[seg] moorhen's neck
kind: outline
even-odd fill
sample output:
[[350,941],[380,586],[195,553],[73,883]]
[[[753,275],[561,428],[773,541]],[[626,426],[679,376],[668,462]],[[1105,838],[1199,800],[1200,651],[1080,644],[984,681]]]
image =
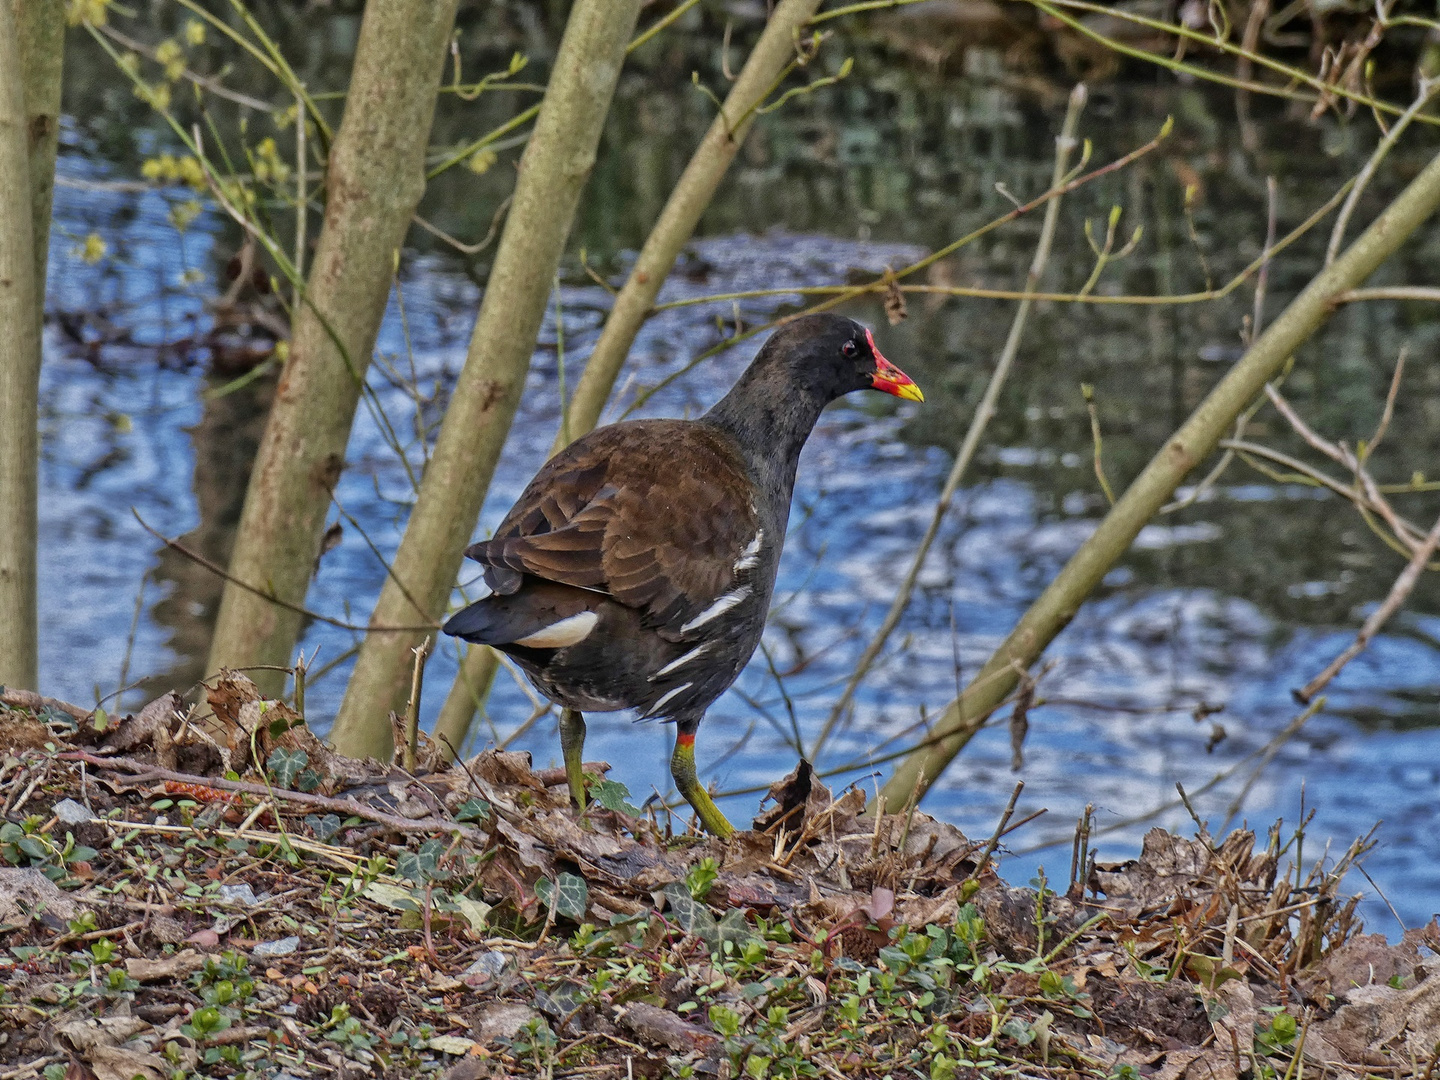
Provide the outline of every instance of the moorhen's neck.
[[750,471],[766,495],[780,498],[787,512],[793,487],[800,453],[828,400],[823,400],[809,388],[795,385],[773,370],[757,372],[752,366],[736,384],[702,419],[726,432],[735,439]]

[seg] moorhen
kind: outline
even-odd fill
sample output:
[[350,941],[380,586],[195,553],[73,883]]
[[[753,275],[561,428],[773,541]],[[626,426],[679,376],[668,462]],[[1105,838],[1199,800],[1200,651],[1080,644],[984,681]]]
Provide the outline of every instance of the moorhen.
[[799,455],[824,406],[850,391],[869,388],[918,402],[924,397],[911,379],[881,355],[869,330],[848,318],[824,313],[794,320],[773,334],[729,393],[699,420],[639,419],[594,430],[555,455],[535,476],[490,539],[470,546],[465,555],[482,564],[490,595],[456,613],[443,632],[510,654],[541,692],[561,706],[561,744],[572,800],[586,806],[582,759],[585,725],[582,712],[639,709],[640,719],[673,719],[678,733],[670,766],[676,785],[710,833],[726,838],[734,830],[697,779],[693,743],[706,708],[735,680],[760,641],[783,545]]

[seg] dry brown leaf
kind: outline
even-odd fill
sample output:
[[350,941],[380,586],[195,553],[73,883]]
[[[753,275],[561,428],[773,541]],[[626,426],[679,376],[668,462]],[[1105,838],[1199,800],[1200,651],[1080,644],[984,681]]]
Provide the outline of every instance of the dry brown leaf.
[[94,1049],[88,1057],[88,1062],[98,1080],[167,1080],[174,1068],[166,1059],[154,1053],[114,1046],[101,1046]]
[[644,1003],[637,1002],[627,1006],[618,1021],[644,1043],[666,1047],[681,1054],[707,1051],[720,1041],[716,1035],[687,1022],[668,1010]]
[[1347,1063],[1358,1065],[1382,1064],[1391,1057],[1385,1052],[1399,1050],[1416,1060],[1429,1060],[1440,1041],[1440,978],[1431,975],[1413,989],[1399,989],[1385,985],[1369,985],[1358,987],[1345,994],[1345,1003],[1331,1018],[1315,1026],[1315,1033]]
[[893,326],[904,320],[908,314],[905,296],[900,289],[893,269],[887,265],[884,272],[885,295],[884,302],[884,308],[889,324]]
[[186,710],[179,693],[170,692],[155,699],[143,707],[138,714],[124,720],[104,742],[105,748],[118,753],[126,753],[138,746],[153,744],[157,731],[161,728],[172,729],[179,715]]
[[1214,1047],[1206,1049],[1190,1062],[1183,1075],[1183,1080],[1239,1080],[1233,1050],[1228,1046],[1224,1048]]
[[1215,996],[1225,1005],[1225,1013],[1212,1021],[1217,1045],[1222,1048],[1229,1048],[1238,1045],[1243,1052],[1248,1052],[1253,1043],[1259,1014],[1252,988],[1243,979],[1223,983],[1215,992]]
[[23,868],[3,867],[0,871],[0,923],[23,925],[33,917],[56,930],[64,930],[66,922],[76,919],[87,908],[76,900],[73,895],[62,891],[39,869],[32,867]]
[[1382,934],[1356,935],[1325,957],[1308,972],[1302,982],[1307,996],[1316,1001],[1323,1001],[1328,994],[1343,996],[1354,988],[1374,984],[1387,984],[1393,978],[1410,978],[1421,961],[1415,938],[1392,946]]

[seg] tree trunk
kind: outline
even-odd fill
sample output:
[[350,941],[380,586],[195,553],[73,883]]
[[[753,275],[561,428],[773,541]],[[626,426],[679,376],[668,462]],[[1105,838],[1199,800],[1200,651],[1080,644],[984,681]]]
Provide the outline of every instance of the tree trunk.
[[[688,242],[758,114],[754,111],[771,91],[795,53],[796,36],[814,14],[822,0],[781,0],[730,90],[720,112],[692,156],[651,231],[625,283],[615,299],[599,339],[586,364],[552,449],[552,454],[595,427],[625,359],[681,249]],[[498,667],[494,651],[473,645],[462,655],[461,668],[437,720],[435,734],[445,736],[458,752],[464,744],[478,704],[477,688],[488,690]]]
[[1438,154],[1341,257],[1312,279],[1163,446],[1050,585],[1033,604],[963,692],[942,714],[927,745],[907,756],[880,794],[891,809],[905,805],[915,789],[932,783],[1004,699],[1124,553],[1147,522],[1169,501],[1185,476],[1212,451],[1243,410],[1333,311],[1335,296],[1358,285],[1440,206],[1440,158]]
[[19,44],[27,125],[37,316],[43,318],[48,252],[48,235],[51,217],[61,101],[65,27],[65,12],[62,0],[16,0]]
[[[365,9],[344,115],[327,163],[325,216],[302,304],[294,314],[291,348],[249,484],[230,566],[230,574],[294,605],[304,602],[369,362],[386,305],[396,256],[425,187],[424,162],[439,81],[454,20],[456,0],[370,0]],[[207,667],[288,666],[301,629],[301,616],[229,582],[224,590]],[[278,695],[284,685],[283,671],[254,671],[263,692]],[[413,609],[402,621],[417,621]]]
[[38,678],[36,579],[38,434],[37,405],[40,357],[39,285],[36,280],[36,258],[32,212],[28,128],[16,6],[13,0],[0,0],[0,685],[36,689]]
[[[426,618],[438,618],[444,609],[521,396],[539,328],[580,195],[595,160],[598,143],[641,0],[577,0],[571,10],[542,106],[522,160],[512,203],[462,370],[402,542],[371,619],[372,626],[418,622],[410,597],[417,599]],[[353,756],[384,755],[391,743],[387,712],[403,706],[417,633],[367,634],[330,737],[339,750]]]

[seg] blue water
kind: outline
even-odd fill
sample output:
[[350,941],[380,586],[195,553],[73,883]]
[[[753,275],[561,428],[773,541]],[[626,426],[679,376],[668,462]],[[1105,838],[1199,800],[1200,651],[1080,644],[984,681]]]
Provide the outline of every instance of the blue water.
[[[1132,856],[1149,826],[1190,828],[1174,788],[1182,782],[1216,831],[1252,769],[1244,764],[1297,714],[1289,694],[1347,644],[1373,597],[1356,597],[1351,621],[1281,621],[1250,597],[1151,580],[1145,557],[1222,555],[1238,513],[1262,508],[1282,531],[1315,503],[1315,493],[1235,470],[1183,522],[1154,524],[1046,655],[1040,697],[1058,701],[1033,709],[1022,769],[1014,773],[1004,715],[978,736],[931,791],[924,808],[975,835],[988,835],[1017,778],[1027,783],[1018,813],[1049,812],[1014,835],[1002,872],[1022,883],[1043,863],[1052,879],[1066,874],[1072,824],[1087,803],[1095,805],[1101,860]],[[60,187],[49,285],[56,310],[113,308],[131,340],[88,351],[49,328],[42,391],[41,649],[43,690],[83,704],[181,664],[196,647],[157,616],[157,603],[190,604],[179,576],[159,574],[158,543],[135,518],[174,538],[203,523],[192,480],[210,380],[199,366],[154,350],[204,319],[205,284],[186,285],[186,268],[206,269],[220,224],[203,215],[182,238],[166,221],[166,194]],[[949,452],[910,437],[922,407],[857,396],[827,411],[806,449],[767,644],[783,676],[784,694],[761,656],[712,710],[699,737],[702,775],[723,790],[763,787],[796,762],[790,710],[808,748],[893,595],[950,465]],[[1024,441],[986,447],[925,565],[913,604],[858,699],[854,721],[824,748],[818,763],[872,788],[870,760],[897,747],[886,741],[936,716],[1097,522],[1103,510],[1088,455]],[[1238,816],[1260,830],[1314,808],[1305,850],[1337,852],[1383,819],[1367,869],[1408,926],[1440,910],[1440,613],[1403,612],[1331,688],[1330,701],[1254,780]],[[833,281],[913,260],[922,247],[778,229],[700,239],[689,258],[704,274],[675,276],[661,298]],[[577,276],[551,304],[521,409],[476,535],[493,528],[545,455],[559,416],[558,306],[567,384],[573,386],[606,308],[607,294]],[[401,275],[408,339],[393,295],[379,349],[428,396],[451,383],[462,362],[479,290],[442,259],[409,259]],[[384,554],[396,549],[412,487],[374,418],[361,411],[337,497]],[[726,303],[668,311],[647,324],[631,356],[622,405],[728,333],[736,312]],[[616,715],[592,721],[587,757],[609,760],[639,799],[668,789],[669,732]],[[367,543],[348,526],[342,544],[324,557],[307,606],[362,623],[384,573]],[[754,341],[707,362],[649,399],[639,415],[694,415],[715,400],[754,354]],[[510,733],[532,710],[524,688],[502,672],[475,744]],[[411,397],[375,368],[370,383],[418,469]],[[875,309],[858,309],[897,364],[925,371],[927,360],[907,355],[925,311],[893,332]],[[347,664],[309,686],[308,713],[321,729],[340,701]],[[455,669],[454,644],[446,640],[431,663],[424,714],[433,719]],[[355,645],[354,634],[316,624],[301,645],[323,665]],[[552,716],[517,742],[543,765],[559,761]],[[106,237],[111,255],[92,267],[75,250],[91,230]],[[1396,935],[1395,920],[1373,895],[1363,909],[1372,928]],[[759,798],[751,793],[720,800],[732,820],[746,820]],[[1339,576],[1292,585],[1297,598],[1344,587]],[[747,320],[770,317],[779,299],[742,304]],[[96,179],[76,160],[61,166],[71,182]],[[1201,702],[1224,710],[1201,722],[1191,715]],[[1223,724],[1227,736],[1208,752],[1213,723]],[[468,568],[460,583],[470,597],[479,589]]]

